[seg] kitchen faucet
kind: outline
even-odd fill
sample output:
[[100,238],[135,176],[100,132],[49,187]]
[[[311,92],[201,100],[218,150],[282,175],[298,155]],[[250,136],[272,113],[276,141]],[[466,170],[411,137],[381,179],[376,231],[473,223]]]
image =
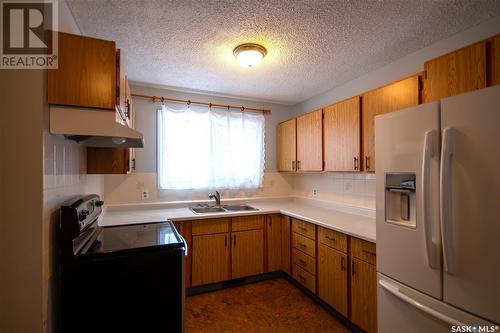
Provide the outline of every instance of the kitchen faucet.
[[215,199],[216,203],[216,206],[220,206],[221,204],[220,198],[220,194],[216,189],[215,194],[211,193],[210,192],[208,196],[209,198],[210,199]]

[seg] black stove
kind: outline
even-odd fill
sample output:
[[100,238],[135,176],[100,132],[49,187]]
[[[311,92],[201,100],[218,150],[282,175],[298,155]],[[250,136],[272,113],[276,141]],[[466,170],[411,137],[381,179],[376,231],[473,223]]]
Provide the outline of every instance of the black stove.
[[59,231],[61,314],[61,332],[179,332],[183,332],[184,284],[184,259],[187,252],[187,244],[170,221],[161,221],[153,223],[103,227],[98,226],[98,220],[102,210],[103,203],[97,195],[81,196],[61,208],[61,215]]

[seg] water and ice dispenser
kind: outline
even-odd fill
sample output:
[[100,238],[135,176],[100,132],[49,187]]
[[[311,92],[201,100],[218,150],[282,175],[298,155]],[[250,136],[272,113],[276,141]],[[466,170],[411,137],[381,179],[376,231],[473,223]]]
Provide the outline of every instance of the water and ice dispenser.
[[386,222],[413,228],[416,228],[416,177],[415,173],[386,173],[385,186],[385,210]]

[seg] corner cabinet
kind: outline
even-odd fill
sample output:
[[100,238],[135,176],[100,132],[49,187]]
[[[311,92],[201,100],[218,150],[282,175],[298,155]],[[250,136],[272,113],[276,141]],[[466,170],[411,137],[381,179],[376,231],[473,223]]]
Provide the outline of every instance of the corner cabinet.
[[323,112],[324,116],[323,123],[325,171],[360,171],[361,167],[360,156],[360,98],[357,96],[341,102],[325,107]]
[[297,165],[296,167],[297,171],[323,171],[322,136],[322,110],[320,109],[297,117]]
[[296,119],[291,119],[281,123],[277,127],[277,145],[278,167],[278,171],[291,172],[296,171]]
[[375,148],[374,143],[375,139],[374,124],[374,120],[375,116],[414,106],[419,105],[419,87],[420,77],[417,75],[385,86],[365,93],[361,96],[362,100],[362,124],[363,158],[362,164],[365,171],[375,172]]

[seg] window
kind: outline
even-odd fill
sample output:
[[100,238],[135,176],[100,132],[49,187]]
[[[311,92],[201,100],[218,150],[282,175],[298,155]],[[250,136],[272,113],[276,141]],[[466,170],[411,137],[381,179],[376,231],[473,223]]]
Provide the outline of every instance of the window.
[[264,142],[265,122],[263,114],[219,109],[213,109],[202,106],[169,104],[160,104],[158,111],[158,180],[160,189],[218,189],[257,188],[262,186],[264,165]]

